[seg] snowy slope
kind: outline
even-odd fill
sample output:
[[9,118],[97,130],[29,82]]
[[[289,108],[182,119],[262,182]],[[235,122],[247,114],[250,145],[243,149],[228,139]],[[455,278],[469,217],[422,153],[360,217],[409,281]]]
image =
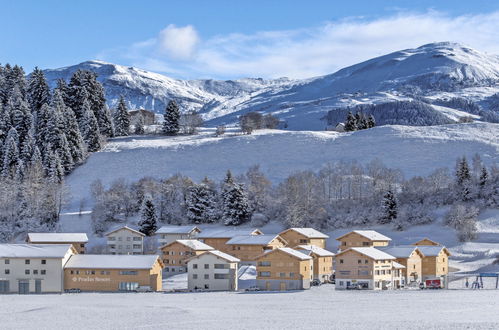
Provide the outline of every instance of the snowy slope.
[[[97,61],[84,62],[77,65],[59,69],[44,71],[52,86],[58,78],[68,79],[76,69],[85,69],[97,72],[100,80],[104,85],[110,105],[114,105],[121,94],[125,96],[131,108],[142,108],[151,109],[159,113],[164,111],[165,103],[172,98],[176,99],[184,110],[196,110],[201,112],[210,126],[221,124],[230,124],[237,121],[237,116],[248,111],[259,111],[276,115],[287,122],[289,130],[322,130],[326,124],[320,120],[329,110],[339,107],[354,106],[358,104],[381,103],[396,100],[411,100],[416,96],[435,97],[469,97],[487,107],[486,99],[499,91],[499,56],[485,54],[457,43],[442,42],[425,45],[414,49],[408,49],[381,56],[340,70],[330,75],[302,80],[276,79],[277,80],[245,79],[224,81],[210,80],[179,80],[143,70]],[[435,111],[446,110],[435,107]],[[455,114],[449,118],[457,118]]]

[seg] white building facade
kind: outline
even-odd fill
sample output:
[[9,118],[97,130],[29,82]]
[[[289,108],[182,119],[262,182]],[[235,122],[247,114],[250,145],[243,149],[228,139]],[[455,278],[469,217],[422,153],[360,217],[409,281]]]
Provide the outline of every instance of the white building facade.
[[155,232],[156,239],[157,237],[158,246],[163,246],[171,243],[177,240],[181,240],[196,239],[198,235],[201,231],[198,227],[190,225],[186,226],[163,226]]
[[107,250],[109,254],[124,255],[139,255],[144,253],[144,234],[134,229],[127,226],[124,226],[113,230],[105,234],[107,238]]
[[44,244],[0,244],[0,293],[17,293],[21,294],[42,293],[62,293],[64,286],[64,282],[63,267],[69,259],[77,251],[69,244],[65,245],[61,244],[56,245]]
[[188,275],[188,290],[221,291],[238,291],[238,269],[239,259],[217,250],[211,250],[189,259],[187,263]]

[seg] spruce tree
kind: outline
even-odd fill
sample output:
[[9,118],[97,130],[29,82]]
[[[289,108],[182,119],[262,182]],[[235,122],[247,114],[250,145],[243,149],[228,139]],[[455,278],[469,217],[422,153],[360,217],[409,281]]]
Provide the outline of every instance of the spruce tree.
[[367,120],[368,126],[368,128],[372,128],[376,126],[376,122],[374,117],[371,113],[371,116],[370,114]]
[[88,101],[84,101],[81,112],[84,113],[84,117],[82,118],[81,129],[84,141],[87,145],[88,151],[93,152],[98,151],[101,147],[101,141],[100,137],[98,124],[94,114],[90,108],[90,105]]
[[388,190],[383,197],[382,208],[382,213],[380,218],[379,221],[380,224],[385,224],[392,223],[396,218],[397,220],[398,209],[397,202],[394,194],[392,190]]
[[164,135],[177,135],[180,129],[180,113],[179,108],[177,104],[173,99],[168,104],[165,110],[164,117],[163,129],[162,130]]
[[126,104],[124,99],[121,95],[114,115],[114,127],[116,136],[128,136],[130,132],[130,119]]
[[464,201],[468,201],[471,196],[471,174],[469,166],[466,157],[462,157],[458,162],[456,166],[456,183],[458,198]]
[[186,201],[187,217],[190,223],[194,223],[198,224],[203,223],[213,223],[216,219],[216,197],[215,192],[207,185],[203,183],[199,184],[195,184],[189,187],[187,191],[186,197]]
[[9,131],[6,139],[3,146],[2,176],[4,177],[13,178],[19,161],[19,138],[16,130],[13,126]]
[[249,204],[246,194],[242,185],[235,182],[230,171],[228,171],[223,184],[222,196],[223,208],[223,220],[225,225],[239,225],[249,220],[251,215]]
[[48,104],[50,101],[50,90],[45,78],[43,71],[36,66],[34,70],[31,74],[28,81],[28,97],[32,112],[33,111],[38,111],[43,104]]
[[357,129],[357,124],[355,116],[351,113],[353,112],[349,112],[345,123],[345,131],[356,131]]
[[139,222],[139,231],[148,236],[153,236],[157,229],[157,219],[155,207],[153,203],[150,198],[146,198],[142,206],[141,211],[141,219]]
[[138,135],[142,135],[145,133],[144,124],[144,119],[142,115],[140,115],[137,120],[135,124],[134,130],[134,134]]

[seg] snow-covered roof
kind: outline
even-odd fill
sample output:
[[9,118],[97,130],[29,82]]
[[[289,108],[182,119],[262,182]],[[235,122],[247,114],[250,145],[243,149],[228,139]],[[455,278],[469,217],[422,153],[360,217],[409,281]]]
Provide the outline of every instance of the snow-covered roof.
[[436,246],[440,246],[441,244],[432,240],[428,238],[424,238],[414,243],[413,245],[418,245],[423,242],[427,241],[427,242],[431,244],[422,244],[420,245],[427,246],[432,246],[432,245]]
[[373,241],[391,241],[391,238],[388,237],[376,231],[372,230],[355,230],[351,232],[349,232],[337,238],[337,240],[339,240],[344,237],[352,233],[355,233],[360,235]]
[[418,247],[416,246],[404,245],[399,245],[401,246],[382,247],[378,247],[376,248],[387,253],[397,258],[408,258],[414,251],[418,249]]
[[250,228],[248,229],[234,229],[218,230],[204,231],[198,235],[198,238],[231,238],[236,236],[251,235],[259,235],[263,233],[258,229],[254,229]]
[[78,254],[72,256],[66,264],[65,268],[99,269],[151,269],[158,259],[158,255],[100,255]]
[[441,251],[444,250],[449,256],[450,254],[450,252],[443,246],[417,246],[418,249],[422,252],[424,256],[428,257],[428,256],[432,257],[434,256],[438,256]]
[[281,251],[301,260],[308,260],[312,259],[312,257],[297,250],[291,249],[293,248],[284,247],[283,248],[279,248],[271,250],[264,251],[264,253],[258,257],[257,258],[257,259],[268,254],[278,252],[276,251]]
[[393,260],[392,267],[395,269],[402,269],[406,268],[405,266],[401,264],[394,261]]
[[[214,250],[214,248],[198,240],[197,240],[191,239],[193,240],[178,240],[174,241],[177,242],[192,249],[193,250]],[[165,246],[175,243],[173,242],[172,243],[165,245]]]
[[200,231],[202,231],[196,226],[189,225],[186,225],[182,226],[163,226],[154,233],[159,234],[188,234],[195,230]]
[[103,235],[107,236],[117,231],[122,230],[129,230],[142,236],[144,236],[146,235],[142,233],[136,229],[132,228],[127,225],[123,225],[125,226],[119,226],[115,227]]
[[395,257],[387,253],[376,248],[370,247],[353,247],[338,253],[337,256],[338,256],[352,250],[362,254],[366,256],[375,260],[391,260],[395,259]]
[[232,237],[229,241],[226,242],[227,245],[264,245],[268,244],[278,237],[280,236],[273,234],[266,234],[264,235],[244,235]]
[[70,244],[0,244],[0,258],[63,258],[71,248],[73,246]]
[[58,242],[64,243],[71,242],[85,243],[89,241],[86,233],[28,233],[28,238],[29,242],[34,243]]
[[224,259],[229,262],[240,262],[240,259],[234,257],[226,253],[222,252],[218,250],[209,250],[211,251],[207,251],[199,255],[193,257],[189,259],[189,261],[195,259],[196,259],[206,254],[212,254],[223,259]]
[[334,253],[322,248],[318,247],[314,245],[300,245],[296,247],[297,250],[302,251],[308,251],[309,253],[313,253],[321,257],[327,257],[336,255]]
[[308,238],[329,238],[329,236],[325,234],[320,232],[317,230],[313,228],[290,228],[282,232],[283,233],[290,230],[295,231]]

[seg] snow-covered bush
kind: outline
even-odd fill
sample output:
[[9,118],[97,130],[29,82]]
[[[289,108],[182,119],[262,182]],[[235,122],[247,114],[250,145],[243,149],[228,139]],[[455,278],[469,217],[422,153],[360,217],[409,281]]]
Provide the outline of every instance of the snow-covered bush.
[[471,206],[467,206],[460,204],[454,204],[451,208],[445,217],[445,223],[458,231],[458,239],[463,242],[472,240],[477,238],[477,217],[479,213],[478,207]]

